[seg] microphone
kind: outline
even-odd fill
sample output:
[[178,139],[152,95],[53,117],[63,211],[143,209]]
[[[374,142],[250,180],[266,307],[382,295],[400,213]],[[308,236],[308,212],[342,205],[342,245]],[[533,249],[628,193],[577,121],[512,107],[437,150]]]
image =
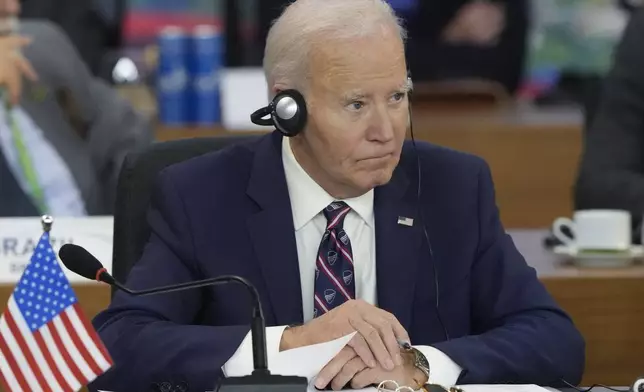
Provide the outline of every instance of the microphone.
[[135,296],[143,296],[167,293],[223,284],[238,283],[246,287],[250,293],[252,302],[252,314],[251,329],[254,370],[250,376],[226,378],[219,384],[218,391],[227,392],[267,391],[277,390],[289,392],[303,392],[307,390],[308,382],[305,377],[272,375],[268,369],[266,347],[265,323],[259,295],[256,289],[249,281],[242,277],[233,275],[227,275],[196,281],[176,284],[141,290],[131,290],[111,276],[107,270],[98,259],[82,247],[74,244],[64,244],[59,251],[59,256],[66,268],[83,277],[105,283],[129,294]]

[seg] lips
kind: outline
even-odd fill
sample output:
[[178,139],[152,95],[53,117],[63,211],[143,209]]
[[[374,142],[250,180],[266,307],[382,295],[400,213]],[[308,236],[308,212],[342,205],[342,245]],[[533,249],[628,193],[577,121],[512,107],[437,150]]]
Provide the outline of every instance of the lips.
[[373,161],[375,162],[388,159],[391,158],[392,154],[387,154],[379,156],[365,158],[360,160],[361,161]]

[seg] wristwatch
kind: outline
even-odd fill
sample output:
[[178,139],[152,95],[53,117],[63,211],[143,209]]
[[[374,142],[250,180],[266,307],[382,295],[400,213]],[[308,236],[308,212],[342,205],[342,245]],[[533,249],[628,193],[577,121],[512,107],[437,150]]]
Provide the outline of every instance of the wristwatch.
[[414,347],[410,347],[404,350],[413,355],[413,363],[414,367],[418,369],[423,373],[426,378],[425,380],[415,380],[419,387],[420,387],[429,382],[430,368],[429,362],[423,353]]

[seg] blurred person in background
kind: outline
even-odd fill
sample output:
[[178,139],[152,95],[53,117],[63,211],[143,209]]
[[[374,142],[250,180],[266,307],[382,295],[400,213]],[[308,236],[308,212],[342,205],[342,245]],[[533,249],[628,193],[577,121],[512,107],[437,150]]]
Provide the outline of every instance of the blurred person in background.
[[20,19],[43,19],[53,22],[63,30],[92,74],[99,76],[110,76],[111,60],[106,54],[120,45],[122,19],[125,0],[20,0],[21,8]]
[[16,18],[20,10],[19,0],[0,0],[0,85],[2,89],[2,104],[0,108],[0,216],[32,216],[46,213],[58,216],[74,216],[111,214],[118,175],[122,161],[127,153],[150,143],[152,133],[147,120],[135,112],[128,102],[119,97],[116,91],[92,76],[69,40],[59,28],[47,21],[23,21],[19,26]]
[[644,72],[644,48],[641,43],[641,39],[644,35],[644,10],[640,9],[633,14],[616,50],[612,68],[603,84],[598,102],[588,115],[589,121],[586,131],[580,167],[574,192],[575,205],[576,209],[591,209],[595,208],[629,210],[633,215],[633,222],[638,227],[644,212]]
[[[523,67],[527,44],[526,40],[529,24],[529,0],[387,0],[400,16],[405,20],[409,34],[409,40],[407,44],[407,62],[415,81],[429,80],[433,81],[475,79],[481,79],[499,83],[508,93],[515,93],[522,79]],[[271,23],[291,1],[287,0],[260,0],[259,40],[264,44]]]

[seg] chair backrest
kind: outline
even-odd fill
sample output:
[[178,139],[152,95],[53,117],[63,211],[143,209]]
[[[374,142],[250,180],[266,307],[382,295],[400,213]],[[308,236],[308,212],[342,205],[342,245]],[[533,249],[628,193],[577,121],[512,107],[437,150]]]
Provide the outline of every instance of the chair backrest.
[[112,268],[114,277],[124,283],[131,269],[141,256],[145,245],[150,236],[150,231],[147,221],[147,212],[151,194],[157,174],[166,167],[206,153],[222,149],[234,144],[252,140],[258,136],[240,135],[185,139],[154,143],[146,149],[140,152],[127,155],[118,178],[116,201],[114,217],[113,261]]

